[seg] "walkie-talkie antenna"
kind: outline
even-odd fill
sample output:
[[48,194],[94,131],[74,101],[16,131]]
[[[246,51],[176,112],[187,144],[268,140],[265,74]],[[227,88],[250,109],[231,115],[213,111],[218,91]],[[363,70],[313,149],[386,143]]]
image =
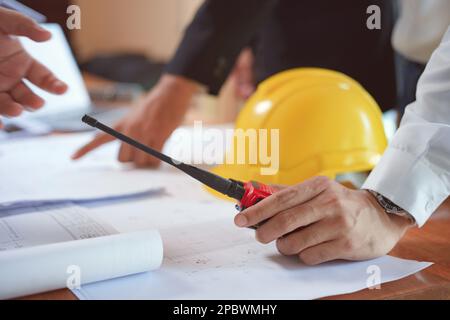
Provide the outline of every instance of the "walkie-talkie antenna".
[[127,136],[105,125],[94,118],[84,114],[82,121],[91,126],[97,128],[118,139],[146,153],[151,155],[172,166],[180,170],[213,189],[223,194],[240,201],[243,197],[245,191],[241,184],[233,180],[224,178],[209,172],[176,160]]

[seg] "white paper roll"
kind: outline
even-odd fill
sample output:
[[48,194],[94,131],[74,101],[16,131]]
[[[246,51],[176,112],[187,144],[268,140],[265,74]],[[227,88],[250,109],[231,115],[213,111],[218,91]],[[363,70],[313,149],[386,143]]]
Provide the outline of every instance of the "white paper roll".
[[161,265],[163,257],[163,247],[161,238],[158,231],[154,230],[112,235],[84,240],[72,241],[0,252],[0,298],[5,299],[49,291],[70,286],[77,285],[78,281],[84,284],[157,269]]

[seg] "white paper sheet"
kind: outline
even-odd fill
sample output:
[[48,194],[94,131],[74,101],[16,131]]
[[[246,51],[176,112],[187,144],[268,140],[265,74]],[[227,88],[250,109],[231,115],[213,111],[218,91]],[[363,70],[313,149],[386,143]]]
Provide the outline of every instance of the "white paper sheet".
[[[92,218],[86,209],[75,206],[7,217],[0,219],[0,299],[12,298],[61,288],[71,285],[83,284],[153,270],[159,267],[162,261],[163,251],[161,239],[158,232],[153,230],[120,234],[111,226],[97,218]],[[71,277],[78,269],[77,278]]]
[[155,199],[117,205],[112,208],[98,208],[93,210],[94,215],[106,220],[119,230],[126,232],[151,228],[158,228],[163,239],[165,256],[162,268],[150,274],[143,274],[87,285],[73,292],[81,299],[310,299],[360,290],[374,284],[370,277],[373,271],[370,266],[379,268],[382,283],[402,278],[427,267],[431,263],[404,260],[388,256],[369,261],[355,262],[334,262],[312,267],[302,265],[296,257],[284,257],[279,254],[273,244],[265,246],[255,242],[253,230],[237,229],[233,224],[234,209],[232,203],[217,200],[205,201],[190,201],[171,199]]
[[0,143],[0,203],[49,199],[56,200],[60,199],[87,198],[94,198],[136,193],[165,186],[167,192],[183,194],[188,199],[194,190],[201,190],[200,182],[189,185],[189,182],[194,182],[192,178],[179,174],[172,168],[165,166],[158,170],[151,169],[137,170],[127,165],[120,164],[116,159],[119,144],[115,142],[104,146],[78,161],[73,161],[69,158],[75,150],[91,139],[92,133],[77,134],[35,138],[24,140],[4,143]]

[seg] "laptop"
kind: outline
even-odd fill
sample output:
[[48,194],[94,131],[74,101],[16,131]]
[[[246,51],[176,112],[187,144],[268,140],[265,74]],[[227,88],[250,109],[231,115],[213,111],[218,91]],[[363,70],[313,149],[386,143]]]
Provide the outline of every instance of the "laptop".
[[119,120],[127,112],[127,108],[123,107],[108,108],[104,106],[100,107],[93,105],[72,51],[61,27],[57,24],[49,23],[45,23],[40,25],[52,33],[52,38],[46,42],[38,43],[24,37],[19,37],[20,41],[29,54],[52,71],[58,77],[69,85],[68,91],[63,95],[59,96],[48,93],[40,89],[26,80],[24,80],[29,87],[37,94],[45,100],[45,106],[34,112],[24,111],[20,117],[12,119],[5,119],[5,124],[6,128],[10,127],[23,128],[25,129],[34,127],[45,128],[49,130],[66,131],[80,131],[89,130],[88,126],[81,122],[81,117],[87,113],[95,116],[108,124],[112,124]]

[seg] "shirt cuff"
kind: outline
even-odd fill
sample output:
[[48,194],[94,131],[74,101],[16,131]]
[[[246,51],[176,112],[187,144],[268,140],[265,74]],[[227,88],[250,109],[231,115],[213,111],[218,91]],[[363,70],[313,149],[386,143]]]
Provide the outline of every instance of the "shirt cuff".
[[406,211],[414,217],[418,226],[421,227],[431,215],[448,196],[444,182],[432,170],[426,161],[403,150],[397,149],[393,147],[389,147],[378,164],[371,173],[361,188],[375,191],[382,195]]

